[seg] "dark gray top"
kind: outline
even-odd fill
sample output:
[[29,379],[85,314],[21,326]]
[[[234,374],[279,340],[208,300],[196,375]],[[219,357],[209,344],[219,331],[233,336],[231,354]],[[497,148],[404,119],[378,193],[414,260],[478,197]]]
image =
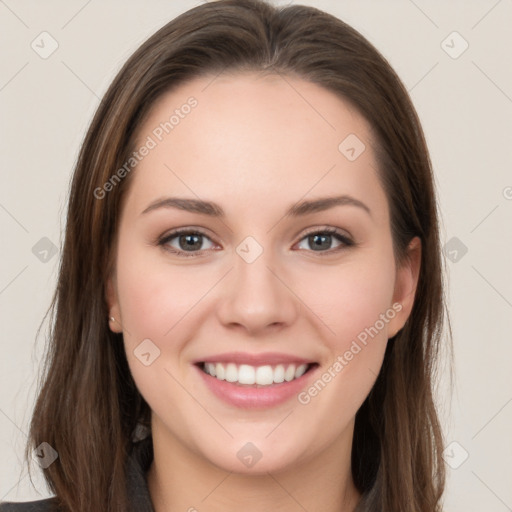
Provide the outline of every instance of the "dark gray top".
[[[134,444],[133,451],[127,462],[127,487],[131,508],[129,512],[154,512],[151,501],[147,485],[146,474],[150,466],[153,459],[153,449],[151,436],[148,437]],[[4,502],[0,503],[0,512],[59,512],[56,503],[56,497],[30,502]]]

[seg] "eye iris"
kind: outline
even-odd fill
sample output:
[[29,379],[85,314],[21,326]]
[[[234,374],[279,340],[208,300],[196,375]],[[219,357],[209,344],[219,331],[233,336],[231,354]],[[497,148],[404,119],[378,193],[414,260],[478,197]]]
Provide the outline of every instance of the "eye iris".
[[195,234],[187,234],[185,235],[180,235],[179,240],[180,248],[184,250],[189,251],[195,250],[201,248],[202,242],[201,235]]
[[308,240],[313,250],[324,249],[329,249],[331,245],[331,235],[315,234],[308,237]]

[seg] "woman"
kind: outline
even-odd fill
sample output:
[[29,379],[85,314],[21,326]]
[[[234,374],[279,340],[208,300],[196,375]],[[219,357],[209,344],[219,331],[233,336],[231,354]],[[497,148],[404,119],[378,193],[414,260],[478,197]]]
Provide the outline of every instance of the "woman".
[[58,286],[52,306],[54,315],[45,379],[32,418],[27,459],[34,449],[54,498],[28,504],[2,504],[0,510],[126,511],[216,510],[440,511],[444,482],[441,432],[432,393],[444,311],[441,257],[433,176],[422,129],[406,90],[385,59],[359,33],[334,17],[310,7],[295,6],[279,9],[257,0],[221,0],[196,7],[167,24],[140,47],[120,71],[103,99],[84,141],[73,178]]

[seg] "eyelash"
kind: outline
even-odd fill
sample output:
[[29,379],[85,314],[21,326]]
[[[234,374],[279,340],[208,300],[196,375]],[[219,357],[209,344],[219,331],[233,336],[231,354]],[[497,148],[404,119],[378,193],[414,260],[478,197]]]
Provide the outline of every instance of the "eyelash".
[[[177,250],[167,245],[171,240],[181,235],[199,235],[211,239],[206,234],[199,230],[189,229],[179,229],[167,234],[157,240],[157,245],[162,247],[165,250],[182,257],[196,257],[204,251],[210,251],[211,249],[195,251],[187,251]],[[323,251],[316,251],[310,250],[307,252],[313,252],[321,256],[332,254],[356,245],[356,243],[345,235],[335,228],[329,227],[317,229],[306,232],[299,242],[312,235],[331,235],[343,244],[336,248]]]

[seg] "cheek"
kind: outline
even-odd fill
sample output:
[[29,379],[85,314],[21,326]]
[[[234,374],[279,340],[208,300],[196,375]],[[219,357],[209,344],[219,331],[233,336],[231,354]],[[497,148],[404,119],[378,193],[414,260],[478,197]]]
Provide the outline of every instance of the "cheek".
[[211,285],[212,277],[203,269],[198,268],[196,272],[192,273],[179,265],[166,265],[161,255],[156,250],[150,251],[146,248],[139,249],[135,246],[130,247],[127,241],[124,254],[130,254],[129,258],[119,257],[117,264],[117,276],[119,300],[123,323],[130,339],[134,342],[147,338],[163,341],[185,317]]
[[[343,350],[366,329],[378,323],[379,337],[387,339],[387,323],[379,321],[380,315],[385,314],[390,309],[394,288],[395,273],[393,260],[381,256],[376,258],[363,258],[335,266],[323,268],[316,268],[314,272],[303,272],[295,278],[298,285],[298,295],[303,298],[307,306],[330,328],[331,336],[325,336],[332,348],[338,351]],[[360,337],[365,338],[363,333]]]
[[391,257],[387,259],[381,254],[374,257],[359,258],[338,266],[319,269],[307,279],[302,278],[301,289],[302,297],[307,297],[307,304],[329,329],[322,338],[327,349],[319,379],[300,398],[300,403],[315,402],[315,406],[325,415],[336,404],[330,413],[334,423],[330,426],[334,429],[347,422],[349,417],[355,413],[370,391],[380,370],[388,341],[388,323],[395,315],[395,310],[391,306],[395,278],[394,261]]
[[119,245],[119,254],[127,257],[119,256],[117,263],[117,287],[123,326],[124,346],[130,370],[138,389],[153,410],[165,410],[169,403],[179,402],[181,409],[185,409],[189,402],[177,382],[183,381],[182,369],[178,363],[184,347],[190,339],[190,318],[193,318],[199,300],[208,290],[215,276],[207,275],[200,269],[191,280],[191,274],[178,265],[168,265],[156,250],[149,251],[147,247],[138,247],[127,240]]
[[335,438],[341,428],[347,425],[364,401],[371,389],[380,370],[388,341],[388,323],[395,315],[395,311],[390,304],[392,298],[394,279],[393,265],[384,265],[382,259],[378,265],[342,265],[334,272],[332,268],[327,273],[317,272],[314,286],[307,288],[303,285],[303,293],[310,298],[309,306],[333,332],[322,337],[327,349],[320,373],[312,385],[301,393],[298,398],[300,403],[315,410],[315,417],[326,417],[326,438]]

